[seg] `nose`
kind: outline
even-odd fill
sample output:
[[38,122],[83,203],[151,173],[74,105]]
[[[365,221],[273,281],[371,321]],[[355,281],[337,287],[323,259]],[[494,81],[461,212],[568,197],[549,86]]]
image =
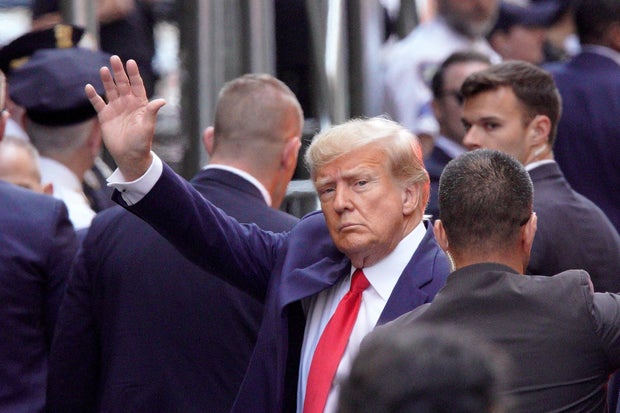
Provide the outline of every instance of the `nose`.
[[351,201],[349,191],[347,185],[339,184],[335,190],[334,200],[333,205],[335,210],[340,213],[346,210],[351,209]]
[[465,147],[470,151],[472,150],[482,148],[481,143],[473,127],[470,127],[466,132],[462,142]]

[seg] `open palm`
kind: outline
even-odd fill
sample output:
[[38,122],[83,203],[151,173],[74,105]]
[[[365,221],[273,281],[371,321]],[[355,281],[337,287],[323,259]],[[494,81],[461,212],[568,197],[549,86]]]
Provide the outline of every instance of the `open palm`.
[[152,162],[151,149],[158,111],[166,102],[162,99],[155,99],[149,103],[136,61],[130,60],[126,62],[126,71],[119,56],[112,56],[110,60],[112,72],[106,67],[101,68],[100,72],[105,91],[107,102],[97,93],[92,85],[86,85],[85,89],[87,96],[97,113],[101,128],[104,143],[127,181],[131,181],[138,178],[144,174]]

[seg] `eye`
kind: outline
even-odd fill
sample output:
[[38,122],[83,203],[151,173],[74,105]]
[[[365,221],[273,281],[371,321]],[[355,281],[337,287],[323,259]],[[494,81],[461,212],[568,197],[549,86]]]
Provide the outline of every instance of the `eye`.
[[463,121],[462,120],[462,124],[465,131],[466,132],[470,130],[472,125],[470,123]]
[[486,122],[482,124],[485,131],[492,131],[500,127],[500,124],[499,124],[495,122]]
[[333,187],[322,187],[317,190],[318,195],[321,200],[325,199],[335,192],[335,188]]
[[356,181],[356,186],[360,186],[361,187],[365,186],[368,182],[367,180],[360,180]]

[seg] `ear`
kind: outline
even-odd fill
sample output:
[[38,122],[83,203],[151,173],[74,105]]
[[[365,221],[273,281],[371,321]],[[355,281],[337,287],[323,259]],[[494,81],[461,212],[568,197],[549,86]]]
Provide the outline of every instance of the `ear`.
[[493,32],[493,34],[489,37],[488,41],[492,48],[500,55],[507,55],[509,51],[507,50],[508,46],[508,34],[500,30]]
[[214,138],[214,129],[212,126],[208,126],[203,133],[203,135],[202,139],[205,150],[209,156],[213,156]]
[[284,145],[281,156],[280,164],[282,169],[287,170],[294,170],[297,165],[298,156],[301,145],[301,141],[300,137],[295,136],[287,139]]
[[413,214],[418,208],[421,203],[421,199],[422,183],[413,183],[415,184],[410,184],[405,187],[402,194],[403,200],[403,215],[407,216]]
[[611,24],[606,31],[606,39],[609,47],[615,50],[620,50],[620,25],[617,21]]
[[549,136],[551,129],[551,122],[548,116],[544,115],[536,115],[530,123],[528,127],[527,135],[530,140],[530,144],[537,147],[549,143]]
[[94,156],[98,156],[101,150],[102,144],[102,137],[100,124],[97,118],[94,118],[92,122],[92,127],[91,132],[88,143],[90,149],[90,153]]
[[436,240],[442,250],[447,252],[449,248],[448,240],[441,220],[437,219],[434,223],[433,230]]
[[49,182],[50,183],[43,184],[42,187],[42,192],[45,194],[49,195],[53,195],[53,183]]
[[529,259],[531,248],[534,240],[537,227],[537,215],[533,211],[531,216],[527,223],[522,227],[521,232],[521,244],[524,255]]

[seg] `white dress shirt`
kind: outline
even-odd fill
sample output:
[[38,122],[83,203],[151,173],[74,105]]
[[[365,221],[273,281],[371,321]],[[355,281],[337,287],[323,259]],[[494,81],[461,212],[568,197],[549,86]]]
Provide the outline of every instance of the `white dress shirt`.
[[[403,239],[390,254],[374,265],[362,269],[371,286],[363,292],[361,306],[347,345],[336,372],[332,387],[329,393],[325,409],[325,413],[331,413],[336,411],[340,383],[348,374],[354,357],[357,353],[362,339],[375,327],[384,308],[400,276],[422,240],[426,232],[425,225],[421,222],[414,230]],[[298,399],[297,412],[303,412],[303,404],[310,365],[316,346],[325,327],[335,311],[340,301],[350,288],[351,278],[354,268],[351,268],[350,275],[330,288],[303,301],[304,311],[308,314],[303,341],[298,383]]]
[[69,217],[75,229],[88,228],[96,213],[91,207],[83,191],[81,180],[69,169],[64,165],[52,159],[45,157],[40,157],[40,166],[43,183],[53,183],[53,196],[64,202],[68,210]]
[[455,158],[467,151],[465,147],[446,137],[442,135],[435,136],[434,145],[435,146],[441,149],[451,158]]

